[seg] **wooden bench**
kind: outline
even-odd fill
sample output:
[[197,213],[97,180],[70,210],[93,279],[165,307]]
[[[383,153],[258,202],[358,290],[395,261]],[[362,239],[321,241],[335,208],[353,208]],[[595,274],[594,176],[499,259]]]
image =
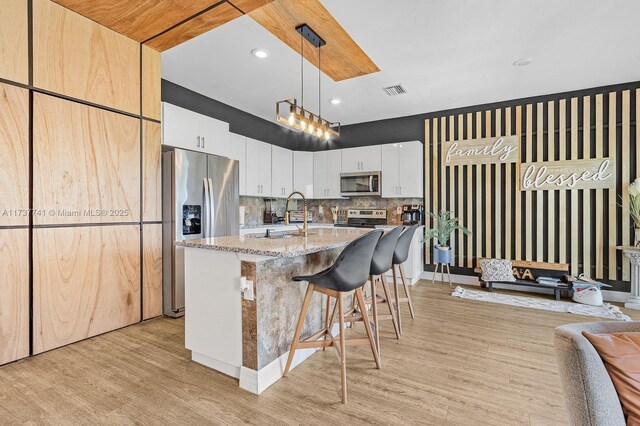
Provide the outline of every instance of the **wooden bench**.
[[571,287],[565,283],[561,283],[558,287],[540,284],[535,279],[541,276],[556,278],[560,278],[569,273],[569,264],[563,263],[534,262],[530,261],[520,261],[516,260],[512,261],[513,271],[516,281],[500,281],[482,282],[481,277],[482,273],[479,262],[482,258],[478,258],[478,262],[474,271],[479,274],[480,279],[481,283],[485,284],[489,292],[493,292],[493,284],[512,285],[553,290],[554,294],[556,300],[560,300],[562,291],[566,291],[571,290]]

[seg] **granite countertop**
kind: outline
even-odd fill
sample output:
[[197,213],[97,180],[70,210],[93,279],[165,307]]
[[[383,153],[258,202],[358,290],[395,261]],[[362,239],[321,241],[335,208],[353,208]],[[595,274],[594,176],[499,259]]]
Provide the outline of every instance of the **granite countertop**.
[[224,251],[272,257],[295,257],[326,250],[344,247],[356,238],[368,232],[372,229],[352,228],[318,228],[309,230],[307,238],[292,233],[284,232],[282,233],[294,235],[288,238],[260,238],[255,234],[240,236],[230,236],[178,241],[173,244],[177,246]]

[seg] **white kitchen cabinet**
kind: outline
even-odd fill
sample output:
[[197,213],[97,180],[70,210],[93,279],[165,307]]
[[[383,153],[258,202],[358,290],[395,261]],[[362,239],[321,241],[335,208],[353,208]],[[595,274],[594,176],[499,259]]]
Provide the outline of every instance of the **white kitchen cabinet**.
[[239,161],[239,194],[242,196],[247,195],[246,192],[246,137],[233,133],[229,133],[229,158]]
[[329,198],[333,199],[340,198],[340,175],[342,168],[341,163],[342,159],[341,150],[331,150],[327,151],[314,152],[313,172],[314,174],[314,198],[325,199]]
[[381,196],[384,198],[419,198],[423,197],[423,144],[418,141],[410,141],[412,142],[395,143],[382,146],[382,192]]
[[272,193],[271,186],[272,168],[271,160],[272,156],[271,145],[251,138],[246,138],[246,195],[251,196],[265,196],[270,197]]
[[314,198],[314,152],[298,151],[293,151],[293,190],[301,192],[308,198]]
[[381,145],[363,147],[342,149],[342,173],[348,173],[359,172],[380,171],[381,169]]
[[229,150],[229,127],[228,123],[167,103],[163,103],[162,114],[163,137],[161,142],[165,145],[197,151],[224,156],[228,156]]
[[271,153],[272,155],[271,180],[272,184],[271,191],[272,189],[271,196],[278,198],[282,198],[286,197],[292,192],[293,184],[293,151],[274,145],[273,144]]

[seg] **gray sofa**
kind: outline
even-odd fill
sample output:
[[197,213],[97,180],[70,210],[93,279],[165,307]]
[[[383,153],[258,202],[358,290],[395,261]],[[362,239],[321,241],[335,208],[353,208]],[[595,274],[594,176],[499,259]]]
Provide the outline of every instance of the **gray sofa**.
[[591,333],[640,332],[640,321],[632,322],[600,322],[568,324],[555,329],[555,349],[571,426],[625,426],[625,421],[621,405],[613,384],[599,355],[591,344],[581,333],[585,331]]

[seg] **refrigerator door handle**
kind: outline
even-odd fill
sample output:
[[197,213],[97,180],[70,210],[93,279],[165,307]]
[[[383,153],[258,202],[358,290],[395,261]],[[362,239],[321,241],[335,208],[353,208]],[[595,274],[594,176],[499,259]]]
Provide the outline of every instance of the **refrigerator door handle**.
[[213,182],[213,178],[208,178],[209,186],[209,202],[208,206],[209,216],[208,221],[209,233],[209,237],[214,237],[214,228],[213,224],[214,220],[214,199]]
[[203,178],[204,190],[204,211],[205,209],[204,219],[203,236],[206,238],[210,236],[210,214],[211,216],[210,207],[210,187],[208,178]]

